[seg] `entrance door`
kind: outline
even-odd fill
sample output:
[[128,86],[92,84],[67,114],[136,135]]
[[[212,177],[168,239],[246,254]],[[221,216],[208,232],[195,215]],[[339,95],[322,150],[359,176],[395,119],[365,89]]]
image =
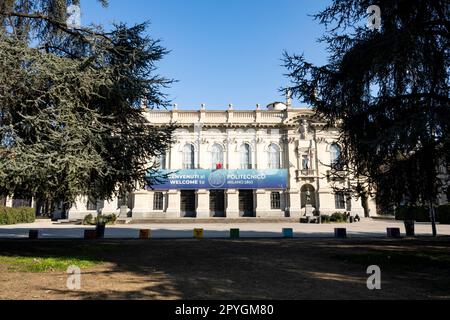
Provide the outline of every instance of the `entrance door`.
[[254,217],[256,216],[254,208],[254,194],[253,190],[240,190],[239,193],[239,206],[240,216],[243,217]]
[[225,217],[225,191],[223,190],[210,190],[210,212],[212,217]]
[[180,201],[181,207],[180,209],[182,218],[183,217],[196,217],[196,195],[195,190],[185,190],[181,191],[181,197]]

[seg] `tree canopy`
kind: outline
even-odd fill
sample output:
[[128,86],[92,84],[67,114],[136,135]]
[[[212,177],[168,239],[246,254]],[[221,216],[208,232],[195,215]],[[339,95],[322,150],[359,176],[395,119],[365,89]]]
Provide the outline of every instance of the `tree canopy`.
[[4,194],[23,194],[43,200],[62,201],[70,205],[79,194],[106,199],[115,194],[122,195],[144,185],[146,172],[157,170],[157,163],[151,160],[162,154],[170,146],[173,127],[159,129],[150,125],[145,113],[148,109],[164,107],[169,103],[163,91],[172,81],[156,74],[156,63],[168,53],[159,41],[146,36],[148,28],[146,23],[129,27],[123,24],[117,24],[107,33],[100,27],[74,28],[66,24],[68,4],[79,4],[79,1],[54,0],[0,0],[0,191]]
[[[303,55],[285,53],[285,62],[292,85],[292,92],[314,108],[331,125],[338,125],[340,129],[339,143],[342,149],[340,170],[334,174],[346,172],[362,182],[365,192],[377,190],[379,203],[386,206],[428,204],[433,214],[433,206],[449,183],[447,168],[450,157],[450,115],[449,78],[450,0],[335,0],[326,8],[313,17],[327,27],[327,34],[320,40],[328,45],[329,61],[325,66],[316,66],[308,62]],[[379,6],[381,14],[381,29],[369,28],[366,23],[372,13],[368,8],[373,5]]]

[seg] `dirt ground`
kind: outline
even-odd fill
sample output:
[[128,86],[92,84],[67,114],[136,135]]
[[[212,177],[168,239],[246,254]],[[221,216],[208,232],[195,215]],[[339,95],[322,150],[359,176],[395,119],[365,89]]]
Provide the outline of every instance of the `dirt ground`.
[[[0,299],[52,300],[79,299],[265,299],[450,299],[450,238],[409,240],[359,239],[336,240],[306,239],[202,240],[100,241],[89,242],[81,241],[0,241],[0,256],[44,256],[49,257],[65,255],[100,258],[102,263],[82,271],[81,291],[69,291],[66,286],[67,274],[60,271],[33,273],[12,271],[8,265],[0,265]],[[366,284],[367,279],[366,268],[372,264],[378,264],[382,272],[382,290],[368,291]]]

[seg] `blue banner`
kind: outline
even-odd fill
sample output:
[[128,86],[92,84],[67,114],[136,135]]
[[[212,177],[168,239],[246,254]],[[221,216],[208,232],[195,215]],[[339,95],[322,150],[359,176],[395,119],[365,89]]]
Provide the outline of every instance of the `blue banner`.
[[[181,190],[206,189],[287,189],[288,170],[279,169],[281,170],[162,170],[155,176],[166,176],[169,178],[158,178],[159,183],[154,182],[152,186],[148,186],[148,189],[159,190],[170,190],[174,189]],[[150,180],[154,181],[155,177],[149,176]]]

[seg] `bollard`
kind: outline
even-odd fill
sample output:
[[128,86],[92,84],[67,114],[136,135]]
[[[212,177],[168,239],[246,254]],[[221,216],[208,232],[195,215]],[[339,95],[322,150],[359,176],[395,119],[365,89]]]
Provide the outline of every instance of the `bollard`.
[[202,229],[194,229],[194,234],[193,232],[194,238],[199,239],[203,238],[204,236],[204,230]]
[[347,238],[347,233],[346,228],[335,228],[335,238]]
[[84,239],[91,240],[95,239],[97,238],[97,234],[96,230],[90,229],[88,230],[84,230]]
[[151,236],[151,230],[147,229],[141,229],[139,232],[139,239],[146,240],[150,238]]
[[401,238],[401,235],[400,228],[387,228],[387,237],[390,238]]
[[233,239],[239,239],[240,237],[240,229],[230,229],[230,238]]
[[39,234],[40,234],[39,230],[29,230],[29,239],[34,240],[40,239],[39,238]]
[[294,234],[293,233],[293,229],[291,228],[283,228],[283,232],[282,230],[283,236],[285,238],[293,238]]

